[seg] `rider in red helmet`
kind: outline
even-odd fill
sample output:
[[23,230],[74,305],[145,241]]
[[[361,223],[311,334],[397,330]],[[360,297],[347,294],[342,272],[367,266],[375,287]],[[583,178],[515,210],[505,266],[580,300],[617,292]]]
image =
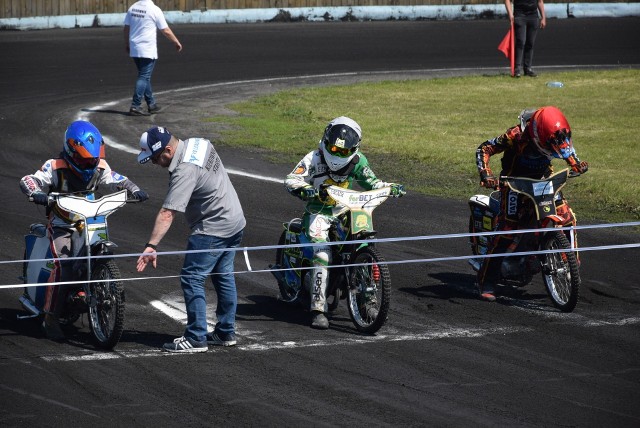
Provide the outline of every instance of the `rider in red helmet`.
[[[535,110],[531,109],[524,109],[519,116],[520,123],[508,129],[504,134],[484,142],[476,149],[476,163],[480,176],[482,186],[493,189],[499,184],[489,165],[490,157],[503,152],[501,163],[502,169],[500,175],[524,177],[538,179],[548,176],[552,173],[552,158],[564,159],[574,172],[581,174],[588,170],[587,162],[580,161],[576,154],[571,137],[571,128],[565,116],[557,107],[547,106]],[[513,230],[518,228],[518,207],[522,206],[524,197],[506,187],[501,189],[501,209],[498,218],[498,230]],[[481,299],[495,301],[495,287],[498,280],[502,257],[484,258],[482,266],[478,273],[478,286]],[[513,235],[496,235],[490,249],[489,254],[505,252],[513,241]],[[555,202],[558,213],[565,213],[568,224],[575,224],[575,218],[563,199]],[[517,204],[507,202],[517,200]]]
[[[72,235],[78,232],[74,225],[75,221],[68,212],[54,205],[49,205],[48,193],[53,192],[67,193],[80,192],[91,196],[101,184],[113,191],[127,189],[133,197],[142,201],[148,199],[148,195],[129,179],[112,170],[105,160],[104,140],[99,130],[88,121],[74,121],[66,130],[61,154],[56,158],[47,160],[41,168],[33,174],[24,176],[20,181],[20,187],[23,193],[31,198],[33,202],[47,207],[48,227],[52,255],[56,258],[65,258],[72,257]],[[45,300],[43,328],[47,337],[53,340],[64,340],[64,335],[59,324],[59,316],[63,306],[57,302],[63,288],[57,282],[73,281],[73,261],[60,260],[55,262],[48,281],[56,284],[47,288]]]

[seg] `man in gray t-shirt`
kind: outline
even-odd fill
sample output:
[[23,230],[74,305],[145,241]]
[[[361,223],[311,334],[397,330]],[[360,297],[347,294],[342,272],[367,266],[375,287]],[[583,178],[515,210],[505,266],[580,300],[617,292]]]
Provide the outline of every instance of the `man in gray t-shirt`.
[[[163,345],[163,349],[170,352],[206,352],[209,345],[235,346],[235,316],[237,304],[237,294],[233,272],[235,251],[227,249],[239,247],[246,222],[238,197],[219,156],[210,141],[202,138],[191,138],[183,141],[173,136],[165,127],[154,127],[142,134],[140,141],[141,152],[137,158],[140,163],[152,162],[168,169],[170,174],[169,188],[162,207],[157,216],[149,242],[145,245],[144,254],[137,260],[137,271],[142,272],[150,261],[156,268],[157,258],[155,252],[161,240],[169,229],[177,212],[184,212],[191,230],[181,274],[181,281],[187,312],[187,325],[183,336]],[[207,333],[206,298],[204,288],[205,280],[210,275],[218,297],[216,313],[217,322],[213,332]],[[204,252],[194,252],[198,250],[212,250]]]

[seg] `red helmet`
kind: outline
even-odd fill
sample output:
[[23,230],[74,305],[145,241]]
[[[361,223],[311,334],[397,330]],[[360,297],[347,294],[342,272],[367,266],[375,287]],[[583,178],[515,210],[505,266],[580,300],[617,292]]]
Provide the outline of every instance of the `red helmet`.
[[571,128],[564,114],[556,107],[551,106],[546,106],[535,111],[531,117],[527,126],[530,137],[539,150],[544,154],[551,157],[566,159],[574,152],[571,136]]

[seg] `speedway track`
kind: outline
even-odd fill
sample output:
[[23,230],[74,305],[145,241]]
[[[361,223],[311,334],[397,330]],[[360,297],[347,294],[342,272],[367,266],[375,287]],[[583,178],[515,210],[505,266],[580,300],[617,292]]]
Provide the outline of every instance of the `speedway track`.
[[[361,336],[354,330],[343,305],[334,317],[329,332],[307,328],[307,314],[277,302],[277,285],[269,273],[238,274],[238,347],[193,355],[166,355],[157,348],[182,332],[181,292],[176,277],[182,260],[168,255],[148,277],[165,277],[127,283],[127,328],[115,353],[99,353],[89,344],[87,324],[69,332],[69,342],[60,345],[43,339],[36,324],[17,320],[19,289],[0,290],[0,419],[2,426],[213,425],[498,426],[638,426],[640,419],[640,293],[637,249],[582,253],[582,294],[575,312],[563,315],[552,308],[539,283],[522,294],[511,294],[490,305],[475,298],[472,271],[463,260],[391,266],[393,293],[389,321],[377,336]],[[132,118],[125,115],[135,72],[122,47],[122,31],[118,28],[0,33],[0,47],[6,59],[0,66],[2,195],[0,213],[4,230],[0,261],[21,259],[23,235],[30,223],[42,220],[43,212],[26,201],[16,185],[20,177],[35,170],[60,147],[65,126],[77,117],[89,117],[114,145],[106,150],[110,164],[149,191],[153,198],[144,204],[127,207],[109,220],[119,253],[136,253],[145,242],[167,186],[167,173],[156,167],[138,166],[133,155],[115,144],[136,147],[139,134],[154,123],[166,125],[179,137],[215,136],[215,126],[200,120],[224,109],[224,103],[296,85],[319,85],[376,79],[396,79],[503,71],[503,60],[493,49],[503,34],[504,22],[496,21],[441,22],[302,23],[173,27],[186,49],[181,55],[174,54],[166,40],[160,40],[160,60],[154,75],[154,88],[166,111],[154,117]],[[640,27],[637,19],[552,20],[537,40],[536,68],[640,65]],[[283,221],[297,215],[302,206],[277,183],[294,165],[274,163],[263,153],[216,146],[227,168],[277,180],[262,180],[246,175],[232,175],[248,220],[243,246],[275,245]],[[467,203],[411,195],[376,209],[376,226],[382,238],[465,232]],[[469,251],[465,239],[445,241],[415,241],[380,244],[380,251],[391,261],[464,255]],[[580,238],[583,246],[638,242],[638,235],[617,231],[585,231]],[[187,228],[179,221],[162,242],[162,251],[183,250]],[[0,284],[14,284],[21,270],[18,264],[0,264]],[[273,262],[274,250],[252,253],[251,264],[261,269]],[[118,260],[125,279],[137,277],[134,260]]]

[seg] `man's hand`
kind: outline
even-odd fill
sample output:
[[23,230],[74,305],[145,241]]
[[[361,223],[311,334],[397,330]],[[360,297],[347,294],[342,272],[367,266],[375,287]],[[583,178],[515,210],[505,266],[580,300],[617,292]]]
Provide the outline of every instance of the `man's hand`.
[[149,247],[145,247],[143,252],[143,256],[142,254],[137,261],[137,271],[140,272],[144,271],[150,261],[155,269],[157,265],[157,260],[156,249]]
[[49,203],[48,196],[45,192],[39,191],[35,191],[37,192],[32,193],[30,197],[33,201],[35,203],[41,205],[48,206]]
[[487,168],[480,171],[480,175],[481,183],[482,186],[487,188],[494,189],[498,187],[498,181],[489,168]]
[[393,197],[397,198],[401,197],[406,194],[406,191],[403,185],[401,184],[394,183],[390,183],[391,191],[390,195]]

